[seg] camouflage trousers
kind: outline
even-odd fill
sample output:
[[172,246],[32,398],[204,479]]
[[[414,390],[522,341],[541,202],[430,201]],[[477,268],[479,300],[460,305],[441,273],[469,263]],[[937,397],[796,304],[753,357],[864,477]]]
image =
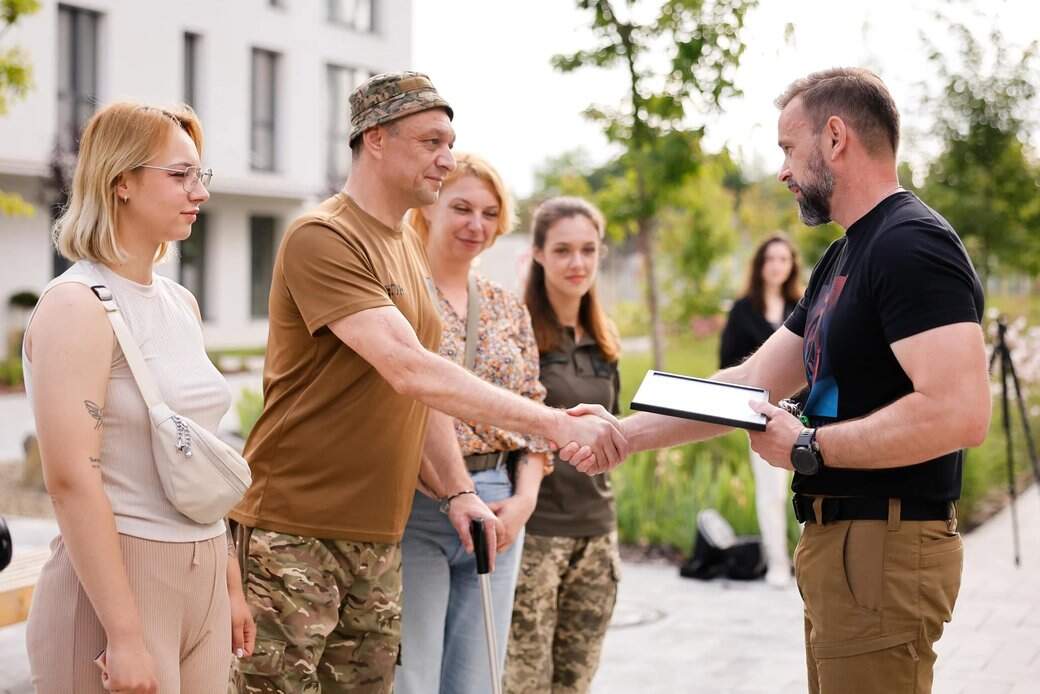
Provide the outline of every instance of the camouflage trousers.
[[599,663],[603,640],[615,606],[620,575],[620,562],[616,533],[584,538],[550,537],[528,534],[525,539],[514,605],[505,671],[505,691],[509,694],[584,694],[588,690]]
[[381,694],[393,692],[393,678],[399,653],[402,592],[400,545],[317,539],[257,529],[251,532],[245,578],[245,594],[257,626],[257,639],[253,656],[241,659],[232,676],[229,691],[241,694]]

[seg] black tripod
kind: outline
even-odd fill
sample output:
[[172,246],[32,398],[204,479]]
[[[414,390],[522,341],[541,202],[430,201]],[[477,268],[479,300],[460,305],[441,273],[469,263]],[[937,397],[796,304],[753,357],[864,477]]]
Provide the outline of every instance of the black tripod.
[[1006,340],[1007,326],[1006,319],[1002,316],[997,319],[997,338],[989,365],[990,372],[999,356],[1000,363],[1002,422],[1006,443],[1006,454],[1008,477],[1008,489],[1010,497],[1010,509],[1012,524],[1014,560],[1016,567],[1020,565],[1019,531],[1017,513],[1015,505],[1017,496],[1014,466],[1008,384],[1009,376],[1014,386],[1017,406],[1035,479],[1040,487],[1040,466],[1031,432],[1025,403],[1018,378]]

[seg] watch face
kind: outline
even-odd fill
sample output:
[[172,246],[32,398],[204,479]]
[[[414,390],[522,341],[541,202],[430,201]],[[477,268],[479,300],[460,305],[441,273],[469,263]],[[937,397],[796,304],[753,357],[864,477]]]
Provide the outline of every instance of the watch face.
[[817,473],[819,468],[819,462],[816,456],[809,447],[796,447],[792,453],[792,465],[797,472],[806,475],[813,475]]

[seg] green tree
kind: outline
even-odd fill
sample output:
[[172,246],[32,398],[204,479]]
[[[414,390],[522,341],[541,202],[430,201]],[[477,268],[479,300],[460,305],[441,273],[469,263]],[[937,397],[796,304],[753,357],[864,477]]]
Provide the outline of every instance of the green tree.
[[[585,67],[609,68],[621,65],[627,77],[627,95],[618,107],[589,106],[585,115],[602,125],[607,140],[620,146],[619,174],[608,179],[599,200],[610,220],[612,234],[619,237],[634,235],[643,260],[647,305],[652,327],[653,363],[656,368],[663,366],[664,340],[660,311],[655,262],[656,235],[660,224],[659,213],[701,161],[699,145],[703,129],[688,125],[690,115],[717,108],[725,97],[739,93],[732,78],[744,49],[740,35],[747,12],[758,0],[665,0],[654,18],[643,23],[632,18],[634,1],[577,0],[578,7],[591,13],[596,47],[553,57],[553,66],[566,73]],[[615,10],[623,4],[626,17]]]
[[725,176],[727,171],[732,172],[727,155],[716,155],[704,161],[695,173],[688,176],[684,184],[673,196],[672,203],[658,212],[660,242],[659,246],[666,261],[665,288],[670,301],[666,312],[673,321],[684,323],[695,317],[716,314],[729,278],[716,262],[722,255],[730,252],[736,243],[735,219],[736,193],[725,184],[733,178]]
[[1009,48],[998,31],[994,30],[983,44],[963,25],[949,27],[960,44],[956,60],[933,48],[931,59],[938,70],[943,89],[940,96],[930,99],[943,147],[940,155],[929,166],[923,188],[923,197],[949,220],[960,234],[984,280],[996,272],[1017,271],[1035,274],[1040,268],[1040,166],[1028,140],[1040,79],[1035,41],[1019,52]]
[[[32,83],[31,67],[24,51],[18,47],[0,47],[0,117],[6,113],[11,102],[25,96],[28,92]],[[9,31],[22,17],[39,11],[39,0],[0,0],[0,41]],[[27,216],[33,214],[33,208],[19,195],[0,191],[0,216]]]

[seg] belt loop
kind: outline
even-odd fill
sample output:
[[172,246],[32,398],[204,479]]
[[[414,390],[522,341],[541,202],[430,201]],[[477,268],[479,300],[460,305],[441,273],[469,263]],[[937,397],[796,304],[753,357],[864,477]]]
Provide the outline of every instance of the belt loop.
[[823,513],[823,509],[822,509],[824,498],[822,497],[813,497],[812,506],[817,525],[824,525]]
[[899,531],[901,519],[901,499],[893,497],[888,499],[888,531],[893,532]]
[[957,531],[958,524],[956,504],[953,500],[948,503],[947,527],[949,532],[953,533]]

